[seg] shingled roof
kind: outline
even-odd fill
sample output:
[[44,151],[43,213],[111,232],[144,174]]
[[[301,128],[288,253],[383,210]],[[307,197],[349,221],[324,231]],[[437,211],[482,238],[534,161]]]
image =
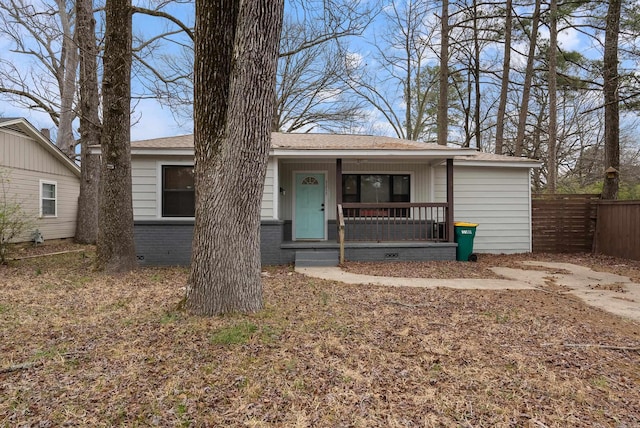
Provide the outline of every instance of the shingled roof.
[[[420,152],[429,152],[432,156],[437,153],[440,159],[449,152],[453,154],[456,161],[467,163],[475,162],[486,163],[496,162],[501,163],[513,163],[524,166],[537,166],[537,161],[530,159],[479,152],[473,149],[443,146],[431,143],[427,143],[382,136],[334,134],[311,133],[307,134],[291,133],[272,133],[271,151],[279,155],[286,153],[298,153],[306,150],[310,154],[319,152],[348,151],[352,154],[356,152],[366,152],[373,156],[379,151],[381,155],[392,152],[398,153],[407,152],[413,153]],[[165,151],[183,151],[193,149],[194,145],[193,134],[136,141],[131,142],[132,150],[143,152],[160,150]]]
[[[413,141],[381,136],[359,135],[331,134],[272,133],[272,149],[312,150],[442,150],[446,151],[451,149],[437,144]],[[144,140],[132,142],[132,148],[182,149],[194,147],[193,134],[179,136]]]

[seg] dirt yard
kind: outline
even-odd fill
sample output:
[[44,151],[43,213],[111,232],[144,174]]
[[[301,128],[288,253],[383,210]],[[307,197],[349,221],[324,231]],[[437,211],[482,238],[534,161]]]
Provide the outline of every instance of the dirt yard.
[[[0,268],[0,426],[81,426],[418,427],[426,426],[497,427],[640,427],[640,325],[590,307],[560,290],[480,291],[353,286],[304,277],[286,267],[268,268],[264,276],[265,309],[256,315],[200,318],[175,309],[183,294],[187,271],[181,268],[146,268],[127,275],[110,277],[91,271],[93,251],[20,260]],[[478,263],[347,264],[346,269],[403,276],[466,277],[493,275],[489,266],[514,266],[530,256],[482,256]],[[536,256],[551,261],[568,261],[640,279],[639,263],[587,256]]]

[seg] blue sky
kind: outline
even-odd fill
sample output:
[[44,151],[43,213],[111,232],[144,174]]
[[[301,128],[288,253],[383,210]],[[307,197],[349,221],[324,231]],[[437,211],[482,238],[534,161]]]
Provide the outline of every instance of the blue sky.
[[[192,129],[192,123],[184,118],[176,120],[169,108],[152,99],[143,99],[132,103],[133,113],[132,120],[134,124],[131,131],[133,140],[161,137],[190,133]],[[25,117],[38,128],[53,128],[53,124],[47,115],[36,110],[22,109],[5,102],[0,108],[0,114],[6,117],[17,116]],[[559,41],[562,47],[567,50],[580,50],[584,53],[589,52],[591,42],[586,43],[585,38],[574,30],[566,30],[559,35]],[[165,25],[163,21],[157,18],[135,15],[134,20],[134,31],[150,35],[157,33]],[[191,5],[175,5],[166,10],[189,23],[193,22],[193,10]],[[0,37],[0,57],[10,58],[17,63],[25,59],[17,56],[11,56],[7,42]],[[389,127],[381,122],[376,124],[376,115],[371,115],[372,128],[385,129]],[[512,60],[516,63],[524,62],[524,58],[514,55]],[[544,38],[548,33],[545,28],[540,30]],[[525,46],[519,46],[521,51],[526,51]],[[374,32],[376,28],[372,28],[368,32]]]

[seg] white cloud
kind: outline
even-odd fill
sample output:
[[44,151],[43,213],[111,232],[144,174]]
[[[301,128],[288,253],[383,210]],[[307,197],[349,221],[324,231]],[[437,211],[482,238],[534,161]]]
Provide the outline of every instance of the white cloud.
[[154,100],[142,100],[135,106],[135,110],[132,116],[132,122],[136,121],[131,128],[131,138],[133,141],[179,135],[192,132],[193,127],[191,122],[182,127],[176,122],[168,108],[164,108]]
[[569,28],[558,33],[558,44],[564,51],[575,50],[584,44],[581,34],[573,28]]

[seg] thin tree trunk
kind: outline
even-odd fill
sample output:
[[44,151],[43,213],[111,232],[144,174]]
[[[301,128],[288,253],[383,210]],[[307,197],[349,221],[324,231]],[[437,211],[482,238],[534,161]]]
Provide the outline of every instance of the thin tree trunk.
[[80,194],[78,204],[78,213],[75,238],[77,242],[94,244],[97,240],[98,228],[99,192],[100,160],[98,156],[89,154],[87,147],[100,144],[101,126],[99,116],[99,98],[97,72],[97,60],[98,50],[96,45],[95,28],[96,23],[93,14],[93,0],[76,0],[76,28],[77,40],[80,53],[80,79],[79,83],[80,103],[80,121],[81,171]]
[[466,77],[467,78],[466,85],[466,103],[467,104],[463,103],[464,119],[464,131],[465,137],[464,142],[462,147],[468,148],[473,137],[471,129],[471,110],[472,98],[473,90],[472,92],[473,85],[472,81],[473,69],[473,60],[472,55],[469,55],[468,62],[467,66],[469,71]]
[[283,0],[258,0],[251,2],[241,2],[237,0],[196,0],[195,81],[194,121],[196,164],[196,210],[191,270],[186,293],[186,307],[196,314],[209,315],[233,312],[253,312],[262,308],[262,287],[260,273],[260,209],[270,143],[270,126],[272,122],[278,45],[283,11]]
[[538,30],[540,15],[540,6],[541,0],[536,0],[532,23],[532,27],[530,37],[530,42],[522,96],[522,102],[519,114],[518,126],[515,146],[514,155],[518,157],[522,156],[524,149],[524,140],[526,128],[531,85],[532,81]]
[[474,68],[475,86],[474,88],[475,96],[474,119],[476,150],[481,152],[481,125],[480,120],[481,98],[481,93],[480,76],[481,72],[480,65],[480,47],[479,40],[480,38],[478,24],[478,7],[477,0],[473,1],[474,16],[473,20],[474,38]]
[[[412,103],[414,90],[412,86],[413,72],[412,62],[411,39],[410,34],[413,34],[414,28],[409,23],[413,23],[412,16],[412,10],[413,4],[409,3],[407,7],[409,7],[409,11],[407,11],[407,33],[404,39],[405,45],[405,66],[407,72],[405,86],[405,116],[406,138],[412,140],[417,140],[418,136],[414,134],[411,114],[413,107]],[[420,81],[420,75],[416,72],[416,82]],[[419,97],[418,92],[415,97]]]
[[102,158],[101,173],[99,224],[97,252],[97,268],[112,272],[120,272],[132,270],[136,265],[135,249],[133,237],[133,224],[130,146],[130,111],[132,43],[131,0],[107,0],[105,9],[106,15],[106,25],[104,59],[103,97],[104,107],[104,123],[101,138],[101,152]]
[[549,63],[549,74],[548,78],[549,92],[549,136],[547,160],[547,189],[549,193],[555,194],[557,185],[557,89],[557,9],[558,7],[557,0],[550,0],[550,24]]
[[[620,26],[621,0],[610,0],[606,20],[606,26],[603,65],[603,85],[605,124],[604,123],[605,133],[604,137],[605,145],[605,169],[612,167],[619,171],[620,167],[619,140],[619,97],[618,88],[619,84],[618,77],[618,42]],[[601,199],[617,199],[619,186],[619,177],[617,173],[612,178],[605,177]]]
[[449,5],[448,0],[442,0],[441,23],[441,45],[440,54],[439,87],[439,95],[437,115],[437,144],[446,146],[448,139],[448,57],[449,53],[448,44],[449,40],[448,7]]
[[78,49],[76,41],[76,30],[72,29],[71,20],[66,8],[66,2],[63,0],[57,0],[58,9],[63,33],[62,59],[64,62],[62,82],[60,89],[61,102],[60,107],[60,116],[56,144],[64,153],[71,158],[75,158],[75,141],[73,133],[73,121],[76,116],[74,109],[74,101],[77,85],[78,53]]
[[496,121],[496,133],[495,154],[503,154],[504,150],[504,124],[505,120],[509,81],[510,69],[512,25],[512,0],[506,0],[506,4],[505,9],[506,13],[505,18],[505,29],[504,52],[500,95]]

